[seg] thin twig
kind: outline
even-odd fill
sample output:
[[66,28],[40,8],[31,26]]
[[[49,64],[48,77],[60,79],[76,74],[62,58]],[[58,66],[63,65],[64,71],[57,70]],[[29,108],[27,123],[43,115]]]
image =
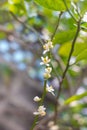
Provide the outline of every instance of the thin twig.
[[79,33],[80,29],[81,17],[80,20],[78,22],[77,29],[74,39],[73,39],[71,48],[68,59],[66,67],[62,75],[62,77],[59,83],[59,86],[57,95],[56,100],[55,111],[54,115],[55,119],[54,119],[56,124],[57,120],[58,109],[57,111],[58,104],[58,99],[60,95],[63,81],[65,77],[68,70],[71,57],[74,50],[74,47]]
[[66,3],[66,0],[63,0],[65,6],[68,12],[75,22],[77,22],[77,20],[73,15],[69,9]]
[[77,31],[73,41],[72,44],[71,50],[69,56],[67,63],[66,68],[63,74],[62,79],[64,79],[66,73],[69,67],[69,65],[70,59],[74,50],[75,43],[77,39],[80,29],[80,26],[81,18],[78,23]]
[[47,80],[44,80],[44,88],[41,100],[40,105],[42,105],[44,101],[46,94],[46,88]]
[[[59,26],[61,15],[62,17],[63,12],[60,12],[57,22],[55,29],[51,37],[51,41],[53,41],[54,38],[56,33]],[[51,65],[58,80],[59,83],[59,79],[60,80],[58,75],[51,61]],[[51,57],[51,59],[53,55],[51,51],[50,53]]]
[[57,77],[59,83],[60,78],[58,74],[57,73],[57,72],[52,63],[51,61],[51,66],[54,72],[56,77]]
[[29,129],[32,130],[33,130],[36,125],[36,124],[38,120],[38,116],[37,114],[34,118],[34,120],[31,128]]
[[54,32],[51,37],[51,41],[53,41],[53,39],[56,33],[59,26],[61,16],[63,13],[64,12],[60,12],[57,22]]
[[[65,65],[62,60],[60,56],[56,55],[58,53],[56,52],[54,53],[53,54],[53,55],[58,64],[62,71],[62,73],[65,69]],[[66,77],[66,79],[69,87],[67,88],[69,88],[69,92],[70,96],[72,95],[73,91],[71,90],[72,86],[72,82],[69,74],[67,72]],[[58,51],[58,50],[57,49],[57,51]]]

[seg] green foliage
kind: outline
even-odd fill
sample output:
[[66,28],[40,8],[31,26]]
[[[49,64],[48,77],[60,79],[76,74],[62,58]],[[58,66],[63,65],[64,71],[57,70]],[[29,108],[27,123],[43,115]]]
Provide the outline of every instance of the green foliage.
[[[86,53],[87,55],[87,44],[85,43],[76,43],[75,46],[74,51],[72,56],[76,57],[76,62],[78,62],[82,60],[86,60],[87,58]],[[71,42],[66,42],[68,43],[65,43],[61,46],[60,47],[58,52],[61,56],[68,57],[72,44]]]
[[[40,5],[49,9],[50,9],[58,11],[62,11],[66,10],[66,8],[63,2],[63,0],[36,0],[34,1],[40,4]],[[66,0],[66,1],[68,5],[69,7],[70,5],[70,0]]]
[[74,101],[79,100],[87,96],[87,92],[84,92],[84,93],[77,95],[75,95],[69,98],[65,101],[65,104],[69,104]]
[[14,12],[12,13],[23,15],[25,12],[26,14],[26,8],[25,7],[24,0],[15,0],[8,2],[8,5],[9,11]]
[[78,2],[78,5],[80,9],[82,16],[87,10],[87,0],[83,0],[83,1]]
[[53,41],[55,45],[56,44],[62,44],[66,42],[70,41],[74,38],[76,30],[65,30],[67,31],[63,31],[56,34]]
[[80,53],[79,54],[77,57],[77,61],[86,60],[87,60],[87,45],[86,48]]

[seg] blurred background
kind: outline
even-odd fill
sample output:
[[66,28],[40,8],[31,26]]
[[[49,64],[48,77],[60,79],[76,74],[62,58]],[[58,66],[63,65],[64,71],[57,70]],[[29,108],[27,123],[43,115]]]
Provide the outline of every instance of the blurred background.
[[[36,95],[41,96],[43,89],[43,81],[44,81],[43,77],[44,67],[40,65],[41,57],[43,49],[41,43],[48,39],[53,33],[55,27],[60,13],[59,11],[53,11],[42,7],[35,3],[31,0],[19,1],[21,0],[0,0],[0,130],[29,130],[33,121],[33,113],[37,108],[37,104],[32,100]],[[75,46],[75,49],[70,62],[70,67],[66,76],[63,84],[63,88],[59,100],[60,104],[62,105],[66,99],[76,94],[76,98],[68,103],[69,107],[59,113],[59,122],[60,130],[87,130],[87,22],[87,0],[81,1],[80,0],[76,3],[72,3],[70,7],[74,15],[77,19],[79,18],[78,9],[83,16],[81,26],[81,30]],[[67,12],[63,12],[60,21],[59,29],[58,30],[53,41],[54,47],[53,51],[54,59],[52,59],[52,63],[59,77],[61,77],[66,65],[71,46],[71,43],[75,35],[76,29],[76,25],[74,21],[71,16]],[[45,101],[45,106],[47,106],[47,110],[50,115],[53,111],[55,102],[55,98],[50,94],[48,94]],[[56,91],[59,87],[59,83],[54,71],[52,73],[52,77],[49,81],[53,86]],[[82,96],[77,96],[80,94]]]

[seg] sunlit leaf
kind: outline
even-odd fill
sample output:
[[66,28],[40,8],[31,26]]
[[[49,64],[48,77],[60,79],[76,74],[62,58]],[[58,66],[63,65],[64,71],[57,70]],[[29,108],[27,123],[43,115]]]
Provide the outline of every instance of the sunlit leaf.
[[61,44],[69,41],[73,39],[75,35],[76,30],[66,30],[68,31],[63,31],[56,34],[53,41],[55,45],[56,44]]
[[80,10],[82,15],[87,11],[87,0],[83,0],[78,2],[78,6]]
[[76,61],[80,61],[86,59],[87,61],[87,48],[79,54],[76,58]]
[[[85,43],[76,43],[74,49],[73,56],[77,57],[76,58],[76,61],[82,60],[82,59],[86,58],[86,54],[87,54],[86,50],[87,48],[87,44]],[[67,57],[69,54],[71,47],[72,43],[71,42],[67,42],[69,43],[66,43],[60,46],[58,53],[62,56]]]
[[[40,4],[40,5],[49,9],[60,11],[66,10],[66,8],[64,4],[63,0],[35,0],[36,3]],[[66,0],[68,6],[70,6],[70,0]]]
[[74,101],[79,100],[87,96],[87,91],[83,93],[78,95],[75,95],[69,98],[65,101],[65,104],[69,104]]

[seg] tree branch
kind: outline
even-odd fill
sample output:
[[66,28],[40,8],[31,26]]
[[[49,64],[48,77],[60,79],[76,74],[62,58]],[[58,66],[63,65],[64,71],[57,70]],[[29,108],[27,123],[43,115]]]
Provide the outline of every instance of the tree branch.
[[80,31],[80,29],[81,17],[77,24],[77,29],[74,39],[73,39],[71,48],[68,59],[67,64],[65,70],[62,75],[62,76],[59,87],[57,97],[57,101],[59,97],[61,92],[61,87],[66,74],[68,70],[71,57],[74,50],[75,43],[77,39],[78,35]]
[[68,59],[66,67],[63,73],[60,81],[59,82],[59,86],[57,95],[56,99],[56,103],[55,107],[54,118],[56,124],[57,121],[57,116],[58,112],[57,108],[59,103],[58,104],[58,99],[60,95],[63,81],[65,77],[68,70],[71,57],[74,50],[75,43],[77,39],[80,29],[81,17],[77,24],[77,29],[74,39],[73,39],[71,48]]

